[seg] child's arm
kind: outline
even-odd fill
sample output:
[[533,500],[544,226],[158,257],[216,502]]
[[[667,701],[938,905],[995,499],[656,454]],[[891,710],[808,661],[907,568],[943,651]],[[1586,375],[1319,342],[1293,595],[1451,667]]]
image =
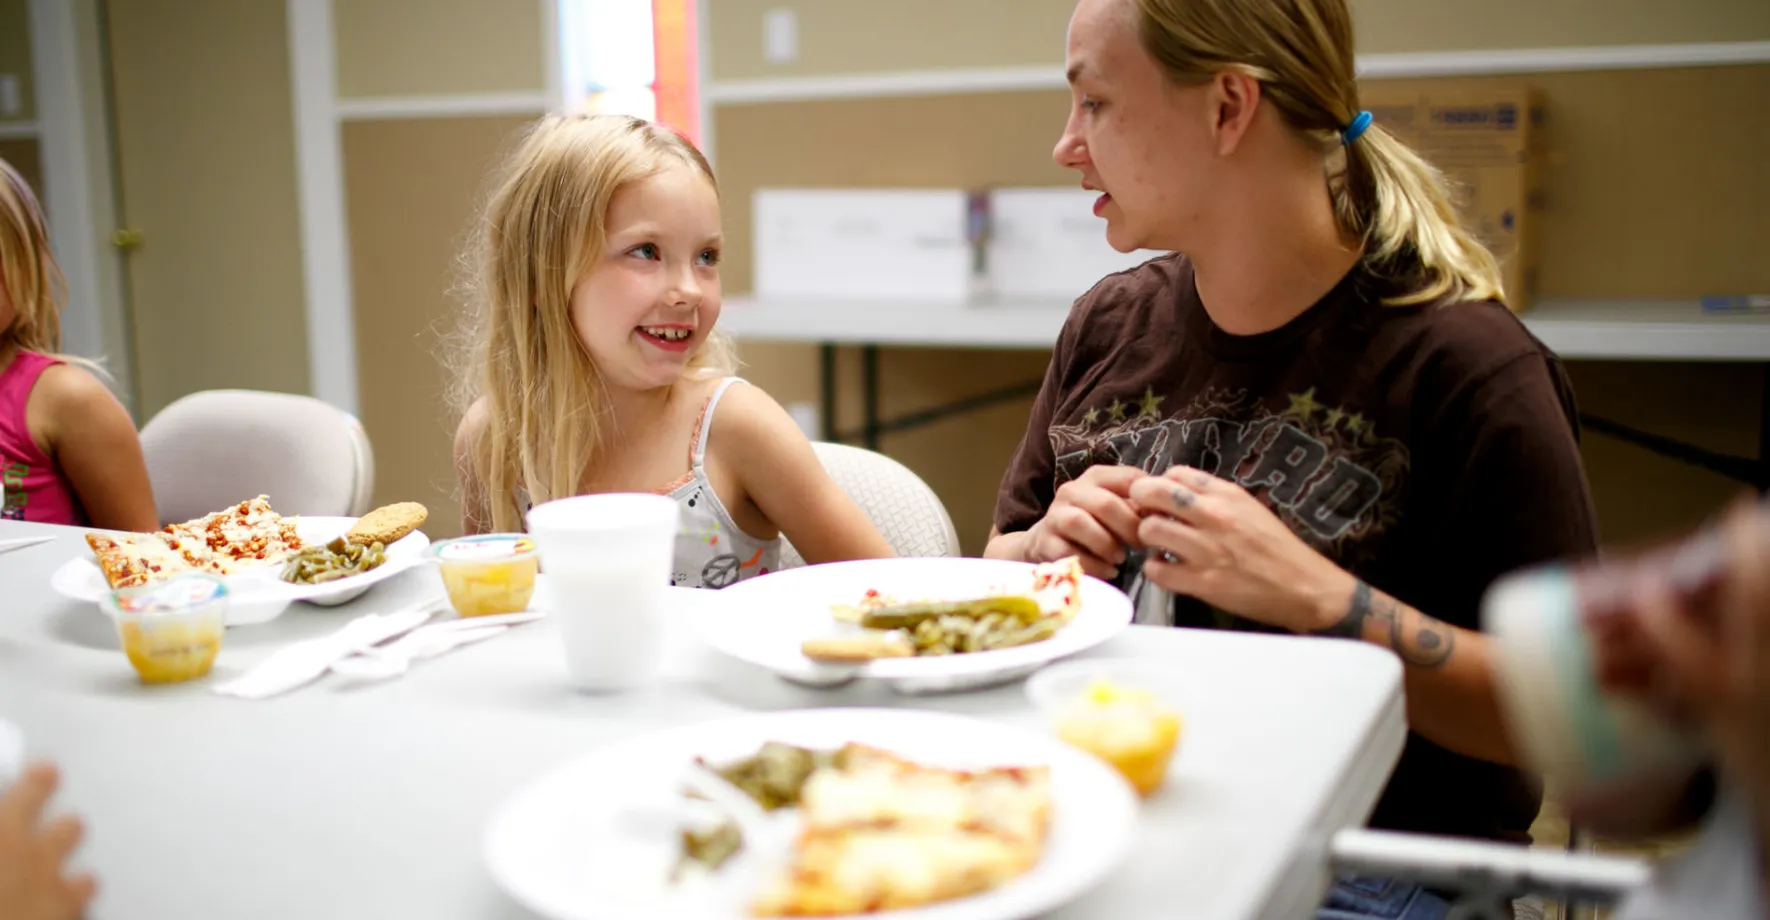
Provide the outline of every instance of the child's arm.
[[100,380],[81,368],[60,363],[46,369],[33,388],[27,404],[27,426],[65,476],[94,528],[148,533],[160,529],[155,502],[137,431],[127,412]]
[[490,532],[492,519],[484,488],[473,462],[475,445],[484,432],[487,418],[483,399],[471,406],[458,427],[454,443],[453,457],[461,493],[462,535],[474,535]]
[[716,445],[720,459],[741,483],[745,498],[776,526],[810,564],[856,559],[893,557],[895,553],[861,509],[837,485],[825,471],[804,434],[782,408],[765,392],[753,386],[735,385],[724,394],[715,413],[710,445]]

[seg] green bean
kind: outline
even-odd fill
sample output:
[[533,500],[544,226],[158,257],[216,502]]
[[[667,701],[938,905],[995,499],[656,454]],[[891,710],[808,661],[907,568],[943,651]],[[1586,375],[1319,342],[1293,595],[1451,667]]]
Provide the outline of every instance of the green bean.
[[1022,645],[1044,640],[1049,638],[1057,632],[1058,625],[1055,621],[1047,619],[1027,626],[1018,631],[1013,635],[1011,644]]
[[1036,600],[1030,597],[1005,595],[961,601],[928,602],[876,608],[862,615],[861,624],[864,628],[883,629],[910,628],[927,621],[952,616],[975,619],[994,613],[1004,614],[1028,623],[1035,621],[1043,615]]
[[866,613],[860,625],[880,630],[898,630],[907,636],[917,655],[926,656],[973,653],[1013,647],[1043,640],[1055,634],[1062,624],[1056,619],[1042,616],[1033,598],[1004,596],[953,602],[934,602],[879,608]]
[[386,563],[385,547],[377,542],[366,547],[348,542],[340,537],[323,546],[310,546],[298,552],[287,561],[281,574],[282,580],[295,583],[320,584],[370,571]]
[[768,742],[763,745],[755,755],[723,766],[713,767],[722,777],[754,800],[764,809],[770,811],[796,804],[805,782],[815,770],[831,763],[831,753],[775,742]]
[[672,879],[679,879],[690,863],[697,863],[709,870],[716,870],[743,848],[743,839],[739,828],[731,822],[724,822],[702,834],[688,829],[681,830],[681,852],[678,863],[673,870]]

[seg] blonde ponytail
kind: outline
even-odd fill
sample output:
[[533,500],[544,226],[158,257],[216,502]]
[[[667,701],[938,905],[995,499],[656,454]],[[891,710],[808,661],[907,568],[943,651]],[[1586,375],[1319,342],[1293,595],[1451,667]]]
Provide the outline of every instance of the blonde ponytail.
[[1341,135],[1360,113],[1355,75],[1352,18],[1345,0],[1134,0],[1142,45],[1177,84],[1196,84],[1229,69],[1259,80],[1263,94],[1293,130],[1321,145],[1335,214],[1345,234],[1364,243],[1366,270],[1395,282],[1396,293],[1384,302],[1395,305],[1461,300],[1504,299],[1501,273],[1495,256],[1460,222],[1443,174],[1378,125],[1370,125],[1347,144]]
[[1398,305],[1447,301],[1504,300],[1501,269],[1495,257],[1461,222],[1441,171],[1375,124],[1346,147],[1343,177],[1333,184],[1335,213],[1343,229],[1366,242],[1365,265],[1378,275],[1405,280],[1404,292],[1386,301]]

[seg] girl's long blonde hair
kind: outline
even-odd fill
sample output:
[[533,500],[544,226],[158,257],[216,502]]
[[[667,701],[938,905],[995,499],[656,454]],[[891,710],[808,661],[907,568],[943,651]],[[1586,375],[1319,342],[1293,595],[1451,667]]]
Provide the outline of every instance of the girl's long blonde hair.
[[45,213],[29,185],[11,164],[0,158],[0,280],[16,313],[9,328],[0,330],[0,353],[11,343],[22,349],[59,357],[61,344],[60,311],[68,290],[65,276],[50,250]]
[[[1228,69],[1259,80],[1264,97],[1274,104],[1292,129],[1321,144],[1325,152],[1341,146],[1341,132],[1360,112],[1356,81],[1352,19],[1345,0],[1134,0],[1142,44],[1177,84],[1195,84]],[[1374,123],[1358,139],[1344,146],[1343,163],[1333,163],[1327,177],[1337,220],[1346,234],[1365,243],[1365,265],[1376,274],[1404,282],[1405,291],[1386,301],[1395,305],[1442,301],[1504,299],[1500,268],[1492,253],[1460,222],[1442,173]]]
[[[532,126],[497,174],[465,256],[470,304],[464,371],[454,396],[461,413],[483,400],[485,424],[472,447],[471,462],[495,531],[524,530],[519,490],[534,504],[576,494],[586,472],[607,446],[607,396],[601,375],[574,330],[570,313],[571,291],[598,262],[606,242],[606,217],[613,197],[624,186],[675,166],[690,166],[714,184],[711,167],[694,146],[669,129],[628,116],[548,116]],[[735,366],[730,342],[715,330],[690,358],[691,371],[731,373]]]

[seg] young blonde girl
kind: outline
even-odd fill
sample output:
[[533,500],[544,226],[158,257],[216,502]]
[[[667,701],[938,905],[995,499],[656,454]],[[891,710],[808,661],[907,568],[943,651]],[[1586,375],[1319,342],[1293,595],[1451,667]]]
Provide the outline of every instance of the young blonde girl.
[[158,530],[154,501],[136,429],[120,403],[88,369],[92,365],[58,355],[65,280],[49,249],[44,214],[35,195],[13,166],[0,159],[0,487],[0,519],[137,531]]
[[720,312],[720,212],[712,170],[694,147],[666,128],[626,116],[548,117],[533,128],[508,160],[479,221],[470,257],[475,311],[468,364],[459,396],[466,409],[454,444],[466,533],[521,530],[528,506],[561,497],[599,492],[656,492],[676,497],[684,513],[672,580],[678,585],[716,588],[778,568],[781,536],[785,535],[810,563],[893,555],[864,514],[824,472],[806,438],[772,398],[735,378],[731,345],[714,329]]

